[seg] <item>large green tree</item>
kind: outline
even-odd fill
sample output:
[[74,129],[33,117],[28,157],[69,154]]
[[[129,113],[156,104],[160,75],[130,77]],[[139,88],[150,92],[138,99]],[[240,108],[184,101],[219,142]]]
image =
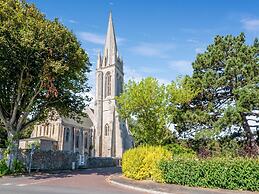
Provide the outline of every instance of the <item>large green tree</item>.
[[74,34],[64,26],[56,19],[53,21],[48,20],[33,4],[29,4],[24,1],[16,0],[0,0],[0,121],[8,133],[9,138],[14,139],[17,133],[34,123],[47,117],[50,111],[54,109],[61,115],[76,118],[81,115],[86,102],[90,99],[83,94],[89,90],[87,83],[87,73],[90,67],[87,54],[84,52]]
[[129,81],[129,83],[125,85],[124,90],[121,96],[117,98],[119,106],[119,112],[121,117],[128,120],[129,122],[130,129],[134,137],[136,144],[165,145],[163,144],[169,143],[173,140],[173,136],[172,132],[174,120],[177,114],[177,107],[180,103],[184,103],[191,100],[195,94],[189,86],[186,81],[188,79],[184,79],[177,82],[173,82],[167,86],[163,85],[160,85],[156,79],[149,77],[138,82],[133,81]]
[[190,103],[188,108],[184,107],[185,113],[185,120],[187,124],[181,126],[183,131],[187,129],[196,132],[196,134],[210,135],[215,136],[239,132],[241,136],[245,137],[249,146],[258,150],[255,141],[256,131],[258,131],[259,107],[259,45],[257,40],[254,45],[247,45],[245,42],[245,35],[242,33],[236,37],[231,35],[225,36],[216,36],[213,44],[209,45],[204,53],[198,55],[193,65],[193,87],[200,91],[199,95]]

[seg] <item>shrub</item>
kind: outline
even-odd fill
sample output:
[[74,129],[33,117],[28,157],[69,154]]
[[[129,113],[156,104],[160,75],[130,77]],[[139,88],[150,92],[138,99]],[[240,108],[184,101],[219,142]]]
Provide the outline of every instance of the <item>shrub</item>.
[[192,158],[196,157],[196,155],[195,151],[190,148],[188,148],[182,145],[178,144],[168,144],[164,146],[164,148],[171,152],[174,158],[176,157],[187,158]]
[[3,159],[1,160],[0,161],[0,176],[2,176],[8,173],[9,171],[8,167],[5,160]]
[[24,173],[25,171],[25,165],[20,161],[16,159],[13,161],[13,163],[12,172],[10,172],[15,174],[18,173]]
[[215,188],[234,189],[241,189],[255,191],[259,191],[259,159],[239,158],[223,158],[199,159],[182,159],[178,158],[173,160],[160,162],[159,166],[162,173],[163,180],[167,183],[179,184],[183,185]]
[[124,153],[122,159],[122,168],[123,174],[127,177],[139,180],[148,179],[150,178],[157,181],[161,182],[162,180],[161,172],[158,167],[159,162],[162,160],[168,160],[172,158],[172,154],[167,150],[160,146],[154,147],[156,146],[142,146],[144,147],[139,147],[132,149],[129,150]]
[[14,159],[12,166],[12,167],[13,168],[9,169],[7,164],[6,159],[2,159],[1,161],[0,159],[0,177],[7,174],[11,174],[24,173],[26,168],[25,169],[25,165],[20,161],[16,159]]

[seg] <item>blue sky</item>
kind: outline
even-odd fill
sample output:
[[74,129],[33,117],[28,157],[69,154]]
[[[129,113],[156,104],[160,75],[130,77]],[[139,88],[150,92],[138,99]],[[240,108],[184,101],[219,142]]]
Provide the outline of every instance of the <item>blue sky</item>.
[[184,74],[191,74],[192,70],[191,64],[194,60],[197,53],[204,51],[208,44],[212,43],[214,36],[230,34],[237,35],[241,32],[245,32],[248,44],[252,43],[255,37],[259,37],[259,0],[253,0],[180,0],[81,0],[30,0],[50,19],[57,18],[76,34],[83,47],[89,55],[93,71],[90,75],[90,80],[92,86],[94,83],[94,73],[97,56],[97,52],[103,50],[105,36],[107,28],[109,11],[112,10],[116,34],[118,41],[118,49],[124,60],[125,76],[125,80],[132,79],[140,80],[142,78],[148,76],[153,76],[160,80],[161,83],[167,83]]

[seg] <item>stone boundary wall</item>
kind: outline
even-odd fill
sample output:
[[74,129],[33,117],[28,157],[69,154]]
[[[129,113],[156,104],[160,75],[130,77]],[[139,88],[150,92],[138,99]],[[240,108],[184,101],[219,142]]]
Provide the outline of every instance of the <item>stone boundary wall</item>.
[[[59,151],[36,151],[32,156],[32,162],[31,169],[34,170],[50,171],[53,170],[61,170],[72,169],[72,162],[78,163],[77,162],[77,158],[78,158],[76,153],[72,153]],[[21,160],[27,167],[29,166],[30,156],[30,152],[28,151],[21,151],[19,155],[19,160]]]
[[81,167],[90,168],[96,168],[111,167],[115,167],[120,166],[121,162],[121,159],[119,158],[102,157],[89,157],[88,159],[87,157],[86,164]]
[[[80,158],[78,153],[74,153],[61,151],[39,151],[39,150],[32,154],[32,162],[31,169],[33,170],[42,171],[63,170],[67,170],[72,169],[72,163],[75,163],[75,168],[94,168],[115,167],[120,166],[121,162],[121,158],[99,157],[89,157],[85,156],[85,160],[84,164],[80,165],[79,164],[79,158]],[[24,163],[27,169],[29,168],[30,158],[30,151],[28,150],[20,150],[18,157],[19,160]]]

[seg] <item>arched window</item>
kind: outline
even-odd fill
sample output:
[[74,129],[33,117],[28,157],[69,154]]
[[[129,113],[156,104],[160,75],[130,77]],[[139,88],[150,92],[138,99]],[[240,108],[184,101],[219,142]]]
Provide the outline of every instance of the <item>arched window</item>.
[[55,132],[55,125],[53,123],[52,134],[53,136]]
[[88,146],[88,133],[85,133],[85,138],[84,136],[85,140],[84,141],[84,146],[86,150]]
[[123,78],[121,76],[119,79],[119,88],[120,86],[119,91],[119,96],[123,91]]
[[50,135],[49,134],[49,126],[48,124],[45,128],[46,132],[46,136]]
[[65,128],[66,133],[65,138],[66,142],[70,141],[69,140],[70,133],[70,129],[69,128]]
[[79,148],[79,135],[80,137],[79,132],[78,130],[76,133],[76,138],[75,147],[78,148]]
[[99,99],[103,97],[103,76],[102,72],[99,72],[98,74],[98,78],[97,83],[98,81],[97,85],[98,84],[97,88],[98,87],[97,89],[96,87],[98,94],[97,98]]
[[105,136],[109,136],[109,125],[107,123],[105,126]]
[[109,72],[107,72],[105,76],[105,97],[112,95],[111,94],[111,73]]

